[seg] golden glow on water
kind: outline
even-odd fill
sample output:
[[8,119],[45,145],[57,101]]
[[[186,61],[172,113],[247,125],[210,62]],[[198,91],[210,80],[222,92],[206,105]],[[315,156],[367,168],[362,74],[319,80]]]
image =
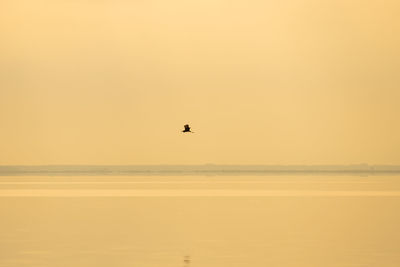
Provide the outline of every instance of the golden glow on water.
[[316,267],[379,266],[394,267],[400,264],[398,225],[400,221],[400,176],[309,176],[291,175],[287,176],[107,176],[0,176],[0,210],[2,217],[0,224],[0,266],[16,267],[31,266],[55,267],[68,266],[86,267],[91,266],[140,266],[144,267],[163,266],[207,266],[211,267],[224,266],[245,267],[249,266]]
[[272,191],[260,190],[121,190],[61,190],[57,189],[49,190],[12,190],[6,189],[4,190],[0,190],[0,197],[266,197],[270,196],[281,197],[353,197],[394,196],[400,196],[400,191],[327,191],[308,191],[304,190],[298,191],[292,191],[288,190],[284,191],[276,190]]

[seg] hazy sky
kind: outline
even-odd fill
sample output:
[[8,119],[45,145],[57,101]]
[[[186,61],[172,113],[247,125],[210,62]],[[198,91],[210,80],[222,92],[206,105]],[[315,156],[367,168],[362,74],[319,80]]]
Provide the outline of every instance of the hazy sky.
[[[351,163],[400,164],[400,2],[396,0],[294,0],[272,1],[170,0],[166,1],[90,0],[1,0],[0,9],[0,164],[199,164],[203,163],[262,164],[342,164]],[[181,134],[185,122],[191,124],[195,134]]]

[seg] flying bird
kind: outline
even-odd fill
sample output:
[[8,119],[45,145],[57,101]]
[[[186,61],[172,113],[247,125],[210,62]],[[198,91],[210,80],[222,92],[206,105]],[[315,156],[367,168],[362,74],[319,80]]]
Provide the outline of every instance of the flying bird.
[[190,130],[190,126],[187,124],[185,125],[184,126],[184,130],[181,132],[187,133],[185,132],[195,133]]

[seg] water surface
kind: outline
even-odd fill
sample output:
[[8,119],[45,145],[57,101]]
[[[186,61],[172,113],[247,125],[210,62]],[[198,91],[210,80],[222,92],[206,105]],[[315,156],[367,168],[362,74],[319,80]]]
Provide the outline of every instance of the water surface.
[[298,267],[323,266],[400,266],[400,215],[400,176],[293,175],[221,176],[109,176],[4,176],[0,177],[0,266],[215,266],[294,266]]

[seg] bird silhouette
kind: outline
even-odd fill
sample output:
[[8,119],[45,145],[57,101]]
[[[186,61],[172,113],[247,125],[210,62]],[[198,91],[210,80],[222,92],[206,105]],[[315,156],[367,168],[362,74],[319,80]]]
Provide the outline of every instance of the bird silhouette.
[[181,132],[187,133],[185,132],[195,133],[193,132],[192,132],[190,127],[187,123],[185,126],[184,124],[184,130]]

